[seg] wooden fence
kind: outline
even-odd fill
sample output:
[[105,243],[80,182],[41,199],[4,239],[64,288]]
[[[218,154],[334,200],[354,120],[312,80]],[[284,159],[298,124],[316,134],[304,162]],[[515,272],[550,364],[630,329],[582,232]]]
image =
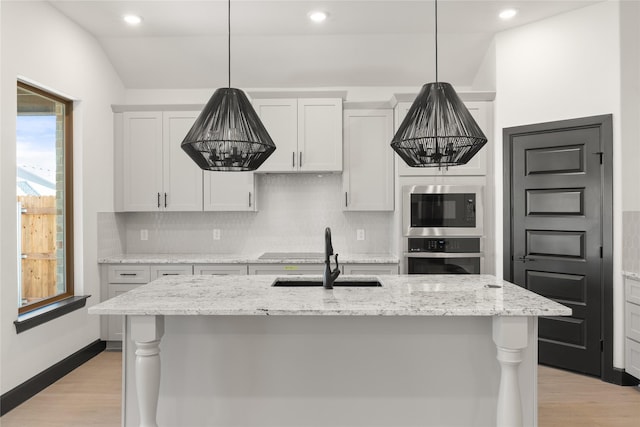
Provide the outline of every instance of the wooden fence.
[[22,258],[21,262],[22,292],[23,303],[30,303],[38,300],[56,295],[56,275],[57,271],[56,246],[56,196],[18,196],[18,200],[21,204],[22,211],[21,218],[21,246]]

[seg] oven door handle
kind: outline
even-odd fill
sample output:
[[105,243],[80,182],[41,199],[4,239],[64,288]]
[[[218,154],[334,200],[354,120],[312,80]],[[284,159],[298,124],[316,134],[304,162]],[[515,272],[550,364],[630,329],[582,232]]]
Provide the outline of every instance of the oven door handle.
[[435,252],[405,252],[404,255],[405,257],[414,258],[458,258],[483,257],[483,253],[475,252],[477,253],[457,253]]

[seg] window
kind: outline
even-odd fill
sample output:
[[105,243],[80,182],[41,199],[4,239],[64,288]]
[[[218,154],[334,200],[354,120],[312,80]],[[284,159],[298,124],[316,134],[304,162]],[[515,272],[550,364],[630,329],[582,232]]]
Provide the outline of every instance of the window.
[[18,81],[17,93],[16,154],[17,168],[16,185],[18,225],[17,254],[19,266],[19,313],[23,313],[74,295],[73,284],[73,250],[72,135],[72,102]]

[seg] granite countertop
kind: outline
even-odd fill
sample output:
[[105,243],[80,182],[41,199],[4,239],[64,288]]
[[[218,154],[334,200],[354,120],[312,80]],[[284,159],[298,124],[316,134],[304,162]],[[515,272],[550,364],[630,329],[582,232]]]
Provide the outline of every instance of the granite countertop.
[[640,274],[638,273],[627,271],[623,271],[623,276],[629,278],[629,279],[640,280]]
[[[345,315],[368,316],[551,316],[571,315],[571,309],[510,283],[489,275],[400,275],[378,276],[339,276],[338,281],[347,279],[362,280],[374,278],[382,282],[382,287],[336,287],[330,291],[320,287],[273,287],[272,283],[280,276],[265,275],[261,276],[166,276],[89,308],[90,314],[119,315]],[[320,276],[305,275],[301,276],[288,276],[283,280],[321,280]]]
[[[262,259],[263,253],[246,255],[234,254],[125,254],[99,258],[97,263],[104,264],[232,264],[236,263],[241,264],[316,264],[325,262],[322,254],[306,253],[284,253],[280,256],[276,255]],[[398,257],[388,254],[339,254],[338,261],[342,264],[362,263],[374,264],[399,263]]]

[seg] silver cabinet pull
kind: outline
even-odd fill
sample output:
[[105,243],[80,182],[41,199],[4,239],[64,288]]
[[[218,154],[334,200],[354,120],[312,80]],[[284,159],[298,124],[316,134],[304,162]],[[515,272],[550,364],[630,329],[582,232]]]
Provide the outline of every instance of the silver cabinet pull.
[[157,206],[159,209],[161,205],[160,204],[160,194],[158,191],[157,196]]
[[126,276],[128,277],[133,276],[137,276],[137,273],[119,273],[120,276]]
[[299,154],[299,166],[301,169],[302,165],[302,151],[300,151]]
[[295,168],[295,152],[292,152],[292,167]]
[[345,207],[349,206],[348,205],[348,194],[349,193],[345,192]]
[[251,195],[252,196],[251,192],[250,191],[248,196],[249,202],[249,207],[253,206],[252,205]]
[[164,206],[166,209],[167,205],[167,194],[165,191],[164,196]]

